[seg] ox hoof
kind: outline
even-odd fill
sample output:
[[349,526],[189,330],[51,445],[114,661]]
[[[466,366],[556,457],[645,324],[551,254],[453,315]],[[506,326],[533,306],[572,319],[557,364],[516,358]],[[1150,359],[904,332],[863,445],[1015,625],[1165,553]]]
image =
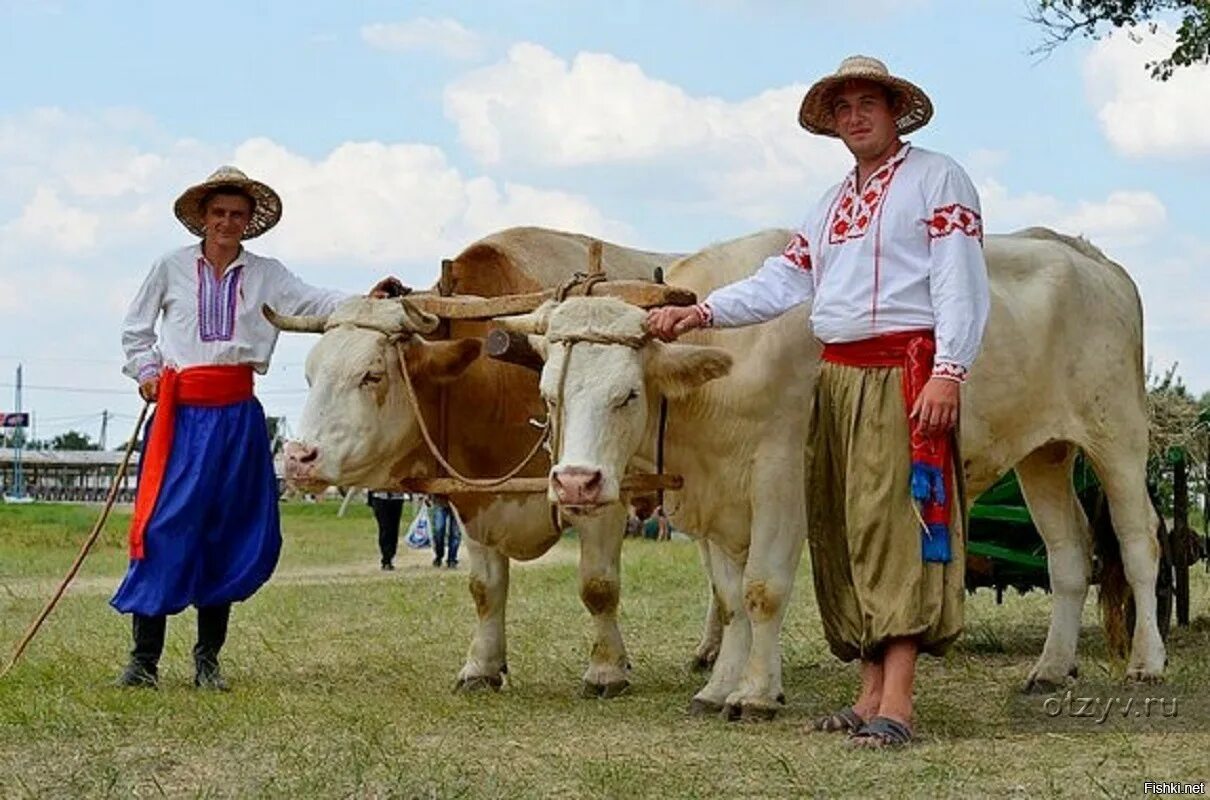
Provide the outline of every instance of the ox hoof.
[[1131,668],[1126,673],[1124,680],[1127,685],[1147,685],[1158,684],[1164,682],[1164,677],[1162,673],[1153,672],[1142,668]]
[[778,706],[752,705],[741,705],[741,720],[747,722],[768,722],[774,720],[780,710]]
[[1045,694],[1053,694],[1071,685],[1072,681],[1068,679],[1058,681],[1040,677],[1030,677],[1022,688],[1022,693],[1038,695]]
[[618,696],[628,691],[631,683],[627,680],[613,682],[604,684],[596,684],[586,681],[582,682],[581,689],[581,697],[586,698],[593,698],[610,699]]
[[458,679],[455,685],[455,692],[474,693],[488,691],[497,691],[503,686],[503,681],[502,677],[498,675],[493,676],[477,675]]
[[726,703],[723,707],[720,715],[725,721],[734,722],[741,720],[743,711],[741,705],[737,704]]
[[698,717],[718,715],[723,709],[723,704],[700,698],[694,697],[689,704],[688,711],[689,715]]

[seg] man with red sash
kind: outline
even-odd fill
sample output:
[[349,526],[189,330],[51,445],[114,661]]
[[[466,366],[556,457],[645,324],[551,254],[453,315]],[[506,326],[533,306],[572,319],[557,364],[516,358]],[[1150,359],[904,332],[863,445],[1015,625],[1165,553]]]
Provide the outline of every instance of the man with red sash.
[[[187,189],[175,202],[175,215],[201,242],[163,255],[153,266],[124,319],[122,339],[127,359],[124,372],[138,381],[141,396],[158,404],[146,430],[130,542],[130,568],[110,603],[120,612],[132,614],[134,647],[118,685],[155,688],[167,617],[191,605],[197,608],[198,641],[194,649],[195,687],[225,690],[228,686],[219,668],[218,654],[226,639],[231,603],[247,599],[267,581],[276,566],[281,546],[277,490],[264,411],[253,393],[253,373],[266,373],[279,332],[260,314],[263,302],[287,314],[328,314],[347,294],[306,285],[278,261],[246,251],[240,242],[264,234],[281,219],[281,201],[275,190],[232,167],[222,167],[201,183]],[[386,278],[372,292],[398,282]]]
[[989,292],[982,250],[983,229],[978,195],[964,170],[950,158],[909,144],[900,137],[928,123],[933,105],[921,88],[892,74],[876,59],[854,55],[808,90],[799,113],[800,123],[811,133],[839,137],[856,159],[854,170],[823,196],[782,253],[765,261],[751,277],[714,291],[699,307],[653,309],[648,320],[650,331],[664,340],[701,326],[732,327],[764,322],[810,300],[812,328],[825,347],[812,411],[808,457],[808,535],[817,600],[830,649],[842,660],[861,660],[861,692],[855,704],[815,722],[816,730],[847,732],[853,745],[880,747],[907,744],[912,738],[913,686],[918,653],[942,654],[962,629],[965,524],[955,440],[961,386],[978,354],[989,307]]

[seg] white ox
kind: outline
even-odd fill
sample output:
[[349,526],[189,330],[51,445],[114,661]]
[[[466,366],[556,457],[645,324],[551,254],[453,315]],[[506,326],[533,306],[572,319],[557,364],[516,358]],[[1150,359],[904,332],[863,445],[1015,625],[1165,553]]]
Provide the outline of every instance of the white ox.
[[[306,374],[310,388],[296,439],[286,446],[286,476],[297,485],[313,488],[329,485],[389,487],[402,478],[440,474],[423,442],[413,408],[406,399],[400,365],[413,377],[423,416],[457,469],[475,477],[501,476],[520,461],[540,434],[528,421],[544,414],[535,371],[480,357],[480,338],[427,341],[420,335],[432,331],[437,320],[416,311],[406,299],[374,300],[355,297],[326,318],[273,317],[282,329],[324,334],[307,357]],[[507,670],[505,625],[510,559],[531,560],[548,551],[561,537],[551,524],[549,503],[540,495],[465,494],[451,497],[466,524],[470,590],[479,622],[456,684],[464,689],[499,687]],[[554,285],[587,263],[590,240],[583,236],[535,228],[506,229],[471,245],[454,260],[452,272],[457,291],[484,295],[526,292]],[[611,697],[628,686],[628,665],[617,620],[619,581],[617,565],[624,523],[623,511],[618,507],[607,535],[580,537],[580,597],[594,619],[596,636],[583,682],[587,694]],[[604,245],[604,267],[610,278],[650,278],[654,267],[669,265],[676,257]],[[550,463],[543,451],[520,476],[547,477]],[[458,323],[452,335],[475,338],[486,332],[486,323]],[[448,399],[445,415],[439,406],[443,391]]]
[[[1037,228],[1011,236],[989,236],[986,245],[993,305],[982,352],[964,389],[961,447],[970,501],[1014,466],[1030,511],[1047,547],[1054,606],[1048,638],[1026,685],[1059,684],[1075,671],[1079,625],[1090,574],[1091,530],[1072,487],[1072,467],[1078,449],[1085,452],[1104,487],[1137,615],[1127,678],[1158,679],[1166,661],[1156,619],[1157,521],[1145,489],[1148,420],[1145,401],[1141,305],[1131,278],[1091,245]],[[724,637],[713,674],[690,707],[764,717],[774,714],[781,696],[780,628],[804,537],[802,471],[805,418],[820,351],[810,342],[802,308],[777,321],[748,329],[703,331],[685,339],[734,358],[732,373],[690,395],[670,397],[666,470],[685,477],[685,489],[674,502],[674,522],[705,537]],[[619,505],[618,478],[638,462],[650,466],[660,367],[677,347],[654,342],[633,346],[643,334],[644,312],[614,300],[586,297],[551,306],[504,324],[530,334],[534,347],[547,355],[540,388],[562,424],[560,457],[552,469],[550,495],[590,529],[601,509]],[[668,281],[701,295],[736,279],[784,245],[790,233],[776,230],[717,246],[673,264]]]

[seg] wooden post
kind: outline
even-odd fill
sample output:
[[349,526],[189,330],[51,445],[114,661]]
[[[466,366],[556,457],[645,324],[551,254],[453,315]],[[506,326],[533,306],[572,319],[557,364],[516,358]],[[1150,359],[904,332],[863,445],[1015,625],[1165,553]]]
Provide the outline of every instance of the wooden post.
[[1189,623],[1189,532],[1188,509],[1189,492],[1186,454],[1182,450],[1173,461],[1173,529],[1170,535],[1170,541],[1172,545],[1172,558],[1175,571],[1176,615],[1178,626],[1188,627]]
[[443,259],[441,263],[441,272],[438,284],[438,295],[446,297],[453,295],[453,261],[449,259]]
[[603,245],[601,241],[595,239],[590,243],[589,252],[588,275],[598,275],[603,274],[603,267],[602,263],[603,251]]

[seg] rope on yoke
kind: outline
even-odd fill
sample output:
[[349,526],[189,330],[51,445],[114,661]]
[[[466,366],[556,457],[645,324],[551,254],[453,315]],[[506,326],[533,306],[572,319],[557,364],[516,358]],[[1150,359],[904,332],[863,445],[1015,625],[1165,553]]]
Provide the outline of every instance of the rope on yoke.
[[405,386],[408,399],[424,440],[434,458],[452,476],[469,485],[480,487],[491,487],[500,485],[515,477],[525,468],[544,445],[550,433],[549,423],[522,461],[504,475],[496,478],[473,478],[463,475],[446,459],[437,446],[426,424],[414,386],[407,368],[405,356],[403,350],[404,344],[398,344],[397,349],[398,359]]
[[129,464],[135,444],[148,412],[151,402],[145,402],[128,443],[122,460],[113,478],[103,509],[90,534],[83,544],[79,553],[55,592],[38,615],[33,621],[16,647],[8,663],[0,673],[1,680],[12,670],[78,573],[87,555],[99,537],[101,531],[115,502],[118,490]]

